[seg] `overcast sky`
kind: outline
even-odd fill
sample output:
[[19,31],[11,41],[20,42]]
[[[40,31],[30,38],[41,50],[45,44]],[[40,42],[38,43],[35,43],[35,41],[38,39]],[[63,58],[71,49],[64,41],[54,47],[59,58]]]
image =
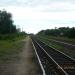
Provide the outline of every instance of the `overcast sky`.
[[25,31],[31,33],[36,33],[41,30],[44,29],[49,29],[57,27],[63,27],[63,26],[67,27],[67,26],[71,27],[75,27],[75,0],[0,0],[0,10],[5,9],[9,12],[11,12],[12,13],[14,22],[17,26],[18,27],[19,27]]

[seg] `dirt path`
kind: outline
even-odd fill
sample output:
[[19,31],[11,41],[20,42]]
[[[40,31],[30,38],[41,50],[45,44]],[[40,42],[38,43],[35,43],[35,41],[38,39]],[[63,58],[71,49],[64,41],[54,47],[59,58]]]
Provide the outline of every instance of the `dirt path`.
[[[38,62],[32,46],[30,38],[28,37],[26,38],[26,40],[24,40],[25,41],[25,45],[22,52],[18,55],[19,56],[19,59],[16,60],[17,60],[10,64],[8,64],[4,66],[4,65],[2,66],[3,69],[0,69],[0,71],[3,71],[0,75],[42,75],[42,72],[40,71],[40,66],[38,65]],[[3,69],[5,70],[3,71]],[[5,68],[5,69],[4,69]]]

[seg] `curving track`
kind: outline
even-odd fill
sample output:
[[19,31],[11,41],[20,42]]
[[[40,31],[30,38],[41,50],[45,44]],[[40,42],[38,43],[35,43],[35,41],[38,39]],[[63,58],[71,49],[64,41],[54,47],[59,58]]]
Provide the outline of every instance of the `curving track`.
[[42,74],[47,75],[75,75],[75,60],[72,59],[68,56],[50,47],[39,40],[33,36],[31,37],[33,44],[33,45],[38,56],[38,58],[42,67],[42,69],[44,73]]

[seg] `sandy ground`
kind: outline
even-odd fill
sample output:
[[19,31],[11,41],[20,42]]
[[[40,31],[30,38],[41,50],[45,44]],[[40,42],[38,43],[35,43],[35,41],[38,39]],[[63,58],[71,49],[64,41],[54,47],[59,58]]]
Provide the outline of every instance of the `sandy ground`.
[[18,60],[16,57],[16,60],[11,62],[12,63],[4,64],[0,64],[0,75],[42,75],[42,73],[39,65],[34,51],[31,41],[29,37],[27,37],[26,40],[22,40],[25,41],[25,44],[23,49],[21,53],[18,54]]

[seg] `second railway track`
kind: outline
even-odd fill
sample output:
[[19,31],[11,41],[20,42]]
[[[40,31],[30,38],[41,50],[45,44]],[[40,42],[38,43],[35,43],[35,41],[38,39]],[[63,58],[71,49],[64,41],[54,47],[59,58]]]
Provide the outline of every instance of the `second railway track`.
[[36,38],[35,37],[31,37],[33,43],[35,48],[40,60],[46,75],[75,75],[75,60],[72,59],[60,52],[55,50],[52,48],[51,48],[47,45]]

